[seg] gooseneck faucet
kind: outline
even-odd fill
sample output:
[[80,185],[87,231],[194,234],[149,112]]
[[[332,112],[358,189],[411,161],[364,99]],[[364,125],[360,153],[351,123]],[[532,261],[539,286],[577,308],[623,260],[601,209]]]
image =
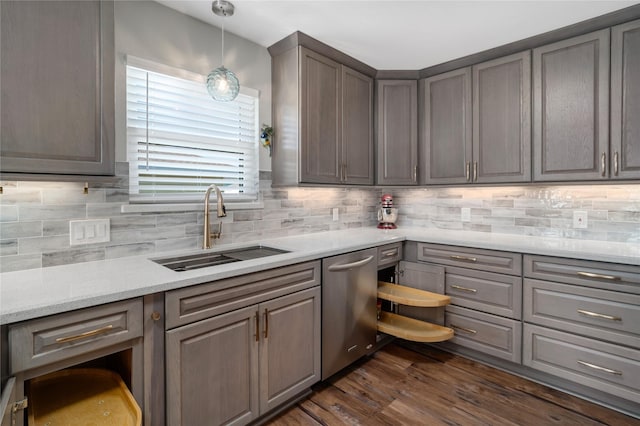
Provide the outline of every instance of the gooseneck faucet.
[[205,194],[204,205],[203,249],[207,249],[211,248],[211,238],[215,239],[220,238],[222,231],[222,222],[219,222],[217,232],[211,233],[209,200],[212,190],[215,190],[217,201],[217,217],[226,217],[226,210],[221,192],[217,185],[211,184],[207,189]]

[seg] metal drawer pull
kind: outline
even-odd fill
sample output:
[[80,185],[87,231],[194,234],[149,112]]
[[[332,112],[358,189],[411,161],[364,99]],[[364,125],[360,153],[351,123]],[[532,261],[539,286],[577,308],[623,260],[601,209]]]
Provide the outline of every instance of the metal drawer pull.
[[619,170],[619,156],[618,151],[615,151],[614,154],[614,175],[617,176],[618,176]]
[[466,164],[465,171],[466,181],[469,181],[470,179],[470,161],[467,161]]
[[392,251],[384,253],[384,256],[387,257],[392,257],[398,255],[397,250],[393,250],[395,251]]
[[462,291],[473,293],[477,293],[477,289],[469,288],[456,285],[451,285],[452,288],[455,289]]
[[606,176],[606,154],[604,151],[601,155],[601,176]]
[[594,317],[611,320],[614,321],[622,321],[622,318],[620,317],[597,313],[584,310],[578,309],[577,312],[584,315],[592,317]]
[[268,338],[269,326],[269,315],[268,310],[269,309],[265,308],[264,317],[265,315],[265,323],[264,338],[266,339]]
[[450,255],[450,259],[454,260],[458,260],[470,262],[477,262],[477,258],[473,257],[462,256],[458,255]]
[[477,331],[475,330],[450,324],[450,327],[456,330],[457,330],[470,334],[477,334]]
[[373,258],[373,256],[369,256],[359,261],[354,262],[346,264],[342,264],[332,265],[328,267],[328,270],[332,272],[339,271],[343,271],[358,267],[363,266],[370,262]]
[[473,170],[473,181],[476,182],[477,182],[478,178],[478,162],[476,161],[474,161]]
[[612,280],[618,281],[622,278],[618,276],[608,275],[594,273],[579,271],[578,270],[577,275],[578,275],[590,278],[595,278],[599,279]]
[[113,325],[108,325],[103,327],[76,335],[58,338],[56,339],[56,343],[64,343],[78,340],[83,339],[97,335],[105,333],[112,329],[113,329]]
[[622,376],[624,374],[620,371],[611,369],[603,367],[593,364],[579,360],[577,362],[582,365],[596,370],[605,372],[616,375]]

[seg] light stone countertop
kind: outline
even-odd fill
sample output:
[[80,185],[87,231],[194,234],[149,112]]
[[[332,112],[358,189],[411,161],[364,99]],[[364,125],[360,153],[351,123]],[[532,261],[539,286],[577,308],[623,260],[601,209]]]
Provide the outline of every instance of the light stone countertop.
[[155,263],[149,259],[196,253],[191,251],[157,253],[151,256],[139,256],[4,273],[0,274],[0,324],[6,324],[150,294],[307,261],[319,259],[343,253],[406,240],[543,255],[610,262],[632,265],[640,265],[640,244],[577,240],[434,229],[406,228],[390,231],[367,228],[316,233],[241,244],[233,244],[216,247],[212,251],[228,250],[260,244],[290,251],[284,254],[215,266],[183,272],[175,272]]

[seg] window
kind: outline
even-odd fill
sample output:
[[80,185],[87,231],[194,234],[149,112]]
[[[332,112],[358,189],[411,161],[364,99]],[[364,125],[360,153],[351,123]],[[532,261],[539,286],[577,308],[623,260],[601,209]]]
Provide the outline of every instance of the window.
[[258,92],[251,89],[243,89],[236,99],[230,102],[218,102],[209,97],[205,87],[205,77],[188,72],[128,58],[127,73],[127,154],[130,170],[130,200],[134,202],[169,203],[202,201],[203,193],[210,184],[217,184],[223,192],[226,201],[252,201],[258,198]]

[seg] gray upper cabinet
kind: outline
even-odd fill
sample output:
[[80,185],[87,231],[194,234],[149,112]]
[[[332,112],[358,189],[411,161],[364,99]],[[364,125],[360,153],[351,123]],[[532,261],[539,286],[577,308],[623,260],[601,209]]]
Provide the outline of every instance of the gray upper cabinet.
[[373,184],[373,140],[372,136],[373,104],[373,82],[372,78],[302,46],[297,46],[272,57],[273,107],[273,123],[277,130],[273,148],[273,185],[294,185],[300,183],[341,184]]
[[534,181],[561,181],[599,179],[606,178],[608,174],[609,130],[609,28],[534,49],[533,54],[533,72],[534,88],[533,105],[534,127],[533,133],[534,171]]
[[343,118],[342,125],[342,151],[343,183],[365,185],[374,183],[373,161],[373,79],[346,66],[342,66],[342,114]]
[[503,182],[526,182],[531,180],[531,85],[530,50],[473,66],[473,152],[472,181],[480,183]]
[[640,179],[640,72],[640,20],[616,26],[612,30],[611,77],[611,177],[615,179]]
[[3,1],[0,6],[1,18],[1,125],[0,129],[1,145],[0,166],[3,172],[94,175],[114,175],[114,13],[112,1],[55,2],[47,1]]
[[530,51],[523,52],[429,78],[421,82],[423,121],[421,141],[423,162],[421,172],[423,183],[432,184],[523,182],[531,180],[530,152],[531,94]]
[[463,68],[420,81],[421,123],[421,162],[420,166],[421,184],[447,184],[464,183],[470,181],[470,164],[472,156],[472,122],[471,111],[472,105],[471,68]]
[[388,185],[417,185],[417,164],[418,158],[417,145],[417,80],[378,80],[376,84],[377,101],[376,105],[377,117],[377,138],[376,142],[377,154],[377,184]]
[[341,103],[342,82],[340,64],[305,48],[300,48],[300,134],[301,138],[300,153],[301,160],[300,181],[311,183],[338,183],[342,180],[341,146],[342,102]]

